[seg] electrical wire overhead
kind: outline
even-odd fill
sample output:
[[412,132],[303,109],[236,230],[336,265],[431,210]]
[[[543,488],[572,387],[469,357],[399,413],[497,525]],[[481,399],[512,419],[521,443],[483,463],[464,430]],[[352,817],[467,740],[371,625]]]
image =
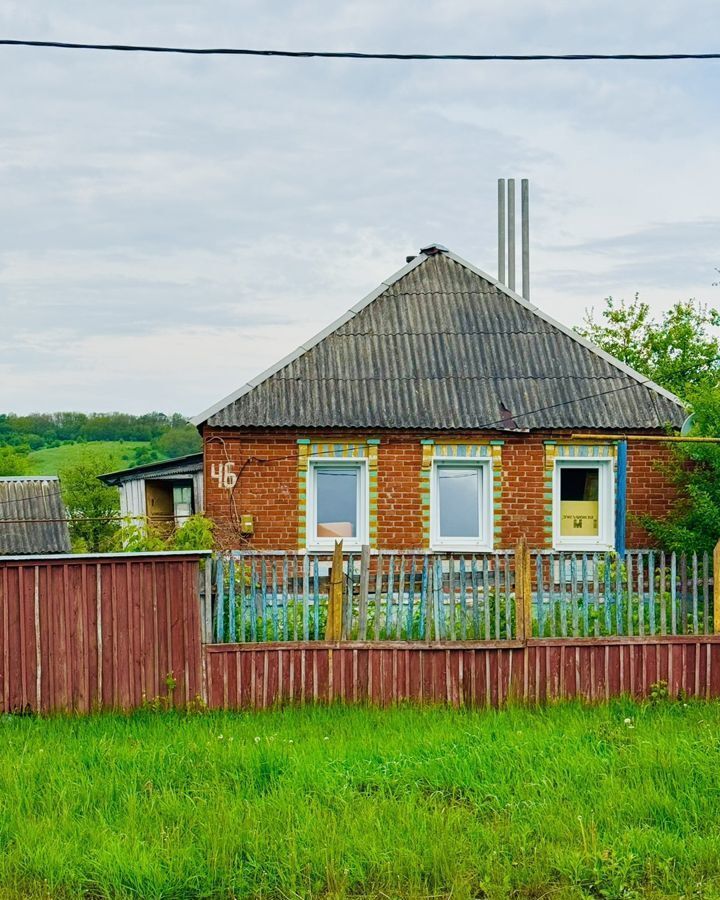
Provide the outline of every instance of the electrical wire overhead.
[[667,53],[603,53],[481,54],[455,53],[451,54],[419,53],[392,53],[340,51],[284,50],[222,47],[211,48],[121,44],[91,43],[11,39],[0,39],[0,46],[79,50],[90,50],[140,53],[235,56],[276,57],[305,59],[310,58],[388,61],[450,61],[473,62],[533,62],[552,61],[575,62],[598,61],[647,61],[720,60],[720,52],[695,53],[691,52]]

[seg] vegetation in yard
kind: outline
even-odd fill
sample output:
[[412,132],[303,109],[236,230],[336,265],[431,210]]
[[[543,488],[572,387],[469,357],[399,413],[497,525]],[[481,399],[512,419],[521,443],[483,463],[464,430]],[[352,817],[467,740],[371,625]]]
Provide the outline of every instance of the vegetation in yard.
[[118,551],[133,552],[150,552],[174,550],[209,550],[213,548],[215,523],[201,514],[189,516],[181,525],[173,528],[170,534],[155,527],[147,520],[140,524],[121,521],[113,537],[113,548]]
[[620,701],[596,709],[574,705],[477,713],[439,709],[306,708],[253,714],[152,712],[79,718],[4,717],[0,722],[0,895],[8,897],[361,897],[716,897],[720,892],[720,778],[720,705],[672,701],[659,684],[647,706]]
[[[691,435],[720,438],[720,341],[717,330],[720,320],[720,312],[693,300],[679,301],[659,318],[652,318],[648,304],[640,301],[637,296],[632,303],[607,298],[599,320],[592,309],[586,316],[584,325],[576,330],[602,348],[685,400],[693,415]],[[672,446],[672,462],[664,469],[678,489],[680,500],[665,518],[638,517],[640,522],[662,547],[680,552],[711,552],[720,535],[720,445],[689,443]]]
[[[711,553],[720,536],[720,444],[690,443],[673,445],[672,460],[665,470],[678,490],[679,500],[665,518],[657,520],[647,516],[641,519],[643,525],[659,544],[672,550],[706,552]],[[700,436],[720,437],[720,387],[703,389],[694,395],[692,434]]]
[[115,537],[119,527],[119,494],[116,487],[104,485],[97,476],[113,469],[113,458],[106,453],[89,446],[77,462],[60,470],[60,481],[63,498],[71,521],[69,527],[74,552],[102,552],[114,549]]

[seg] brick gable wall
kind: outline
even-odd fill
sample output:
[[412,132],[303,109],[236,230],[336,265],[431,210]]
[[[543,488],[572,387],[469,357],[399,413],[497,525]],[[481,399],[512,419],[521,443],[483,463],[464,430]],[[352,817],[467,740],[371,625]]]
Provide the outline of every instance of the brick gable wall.
[[[248,545],[237,526],[241,513],[253,515],[254,533],[249,543],[257,550],[298,548],[298,440],[363,443],[369,438],[379,438],[378,457],[377,545],[382,549],[421,548],[424,536],[421,484],[423,457],[422,440],[433,439],[438,443],[503,441],[500,487],[501,498],[496,506],[498,532],[497,548],[510,548],[523,533],[533,548],[547,546],[545,440],[568,441],[571,434],[555,432],[509,435],[505,433],[439,433],[396,431],[338,432],[311,430],[245,430],[205,428],[204,433],[205,513],[216,521],[218,546],[237,547]],[[648,535],[632,518],[647,513],[657,516],[665,514],[676,497],[673,488],[658,467],[670,458],[668,446],[649,441],[628,443],[627,510],[627,545],[630,549],[649,545]]]

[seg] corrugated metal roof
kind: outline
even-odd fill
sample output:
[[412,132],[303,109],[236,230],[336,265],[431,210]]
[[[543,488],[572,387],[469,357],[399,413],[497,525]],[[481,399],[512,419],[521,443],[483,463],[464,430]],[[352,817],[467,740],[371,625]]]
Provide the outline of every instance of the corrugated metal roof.
[[241,390],[194,421],[220,427],[334,427],[521,430],[554,428],[646,429],[680,425],[686,415],[678,399],[582,339],[452,253],[437,252],[432,255],[423,254],[319,336]]
[[203,454],[201,452],[171,459],[159,461],[105,474],[99,476],[100,480],[109,485],[117,485],[124,482],[149,477],[154,477],[178,475],[191,475],[202,470],[203,462]]
[[65,553],[70,552],[70,539],[67,521],[67,513],[61,496],[59,479],[53,476],[0,478],[0,555],[15,555]]

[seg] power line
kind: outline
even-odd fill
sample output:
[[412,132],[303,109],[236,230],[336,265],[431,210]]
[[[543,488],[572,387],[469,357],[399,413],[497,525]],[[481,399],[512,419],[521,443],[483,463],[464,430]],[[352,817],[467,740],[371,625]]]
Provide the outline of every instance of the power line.
[[480,54],[386,53],[343,51],[280,50],[220,47],[207,48],[146,45],[90,43],[31,40],[0,39],[0,45],[9,46],[77,50],[92,50],[121,52],[167,54],[272,57],[305,59],[312,58],[381,61],[455,61],[478,62],[535,62],[550,61],[575,62],[598,61],[672,61],[691,60],[696,61],[720,59],[720,52],[698,53],[687,52],[675,53],[619,53],[525,54]]

